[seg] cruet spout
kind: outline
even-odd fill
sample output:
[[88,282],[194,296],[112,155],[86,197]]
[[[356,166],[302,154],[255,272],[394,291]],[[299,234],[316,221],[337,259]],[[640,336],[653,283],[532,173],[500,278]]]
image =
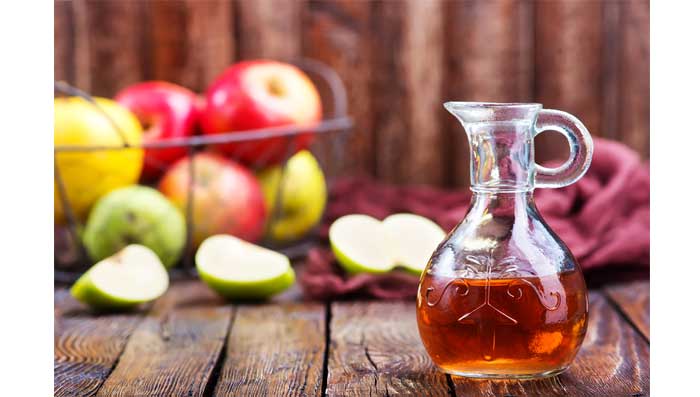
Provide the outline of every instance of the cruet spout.
[[[542,109],[542,104],[532,103],[496,103],[456,102],[444,103],[445,108],[460,121],[468,137],[471,156],[471,189],[476,192],[515,192],[528,191],[538,188],[562,187],[575,182],[583,175],[588,168],[592,159],[593,143],[590,134],[580,121],[570,114],[561,111]],[[569,158],[564,164],[555,168],[543,167],[534,163],[534,137],[540,133],[550,130],[564,134],[569,143]]]

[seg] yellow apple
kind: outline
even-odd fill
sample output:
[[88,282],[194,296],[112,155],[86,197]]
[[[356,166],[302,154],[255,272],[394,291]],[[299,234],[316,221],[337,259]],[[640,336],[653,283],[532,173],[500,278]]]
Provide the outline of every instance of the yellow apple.
[[[61,176],[68,202],[78,219],[83,220],[87,217],[89,210],[100,197],[117,188],[137,183],[142,167],[144,154],[141,148],[111,150],[59,152],[55,154],[56,166]],[[120,148],[125,143],[138,147],[142,141],[142,128],[137,118],[124,107],[111,100],[103,98],[95,98],[98,107],[79,97],[54,99],[54,146],[100,146]],[[62,224],[65,220],[64,209],[61,202],[58,187],[55,180],[54,185],[54,213],[55,223]],[[109,115],[114,123],[107,118],[105,114]]]
[[[293,241],[302,237],[318,224],[324,212],[327,196],[327,189],[324,175],[317,161],[309,151],[302,150],[290,158],[283,171],[280,166],[270,167],[258,173],[258,179],[262,187],[269,219],[267,237],[273,241],[285,243]],[[278,197],[281,201],[276,213]]]

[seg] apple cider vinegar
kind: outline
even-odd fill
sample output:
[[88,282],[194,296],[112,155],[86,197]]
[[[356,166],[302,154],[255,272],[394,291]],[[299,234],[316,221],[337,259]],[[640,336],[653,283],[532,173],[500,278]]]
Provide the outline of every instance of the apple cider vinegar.
[[[588,307],[587,290],[581,269],[574,255],[545,222],[535,205],[534,189],[562,187],[576,182],[587,170],[592,160],[593,147],[592,138],[581,122],[563,111],[542,109],[542,104],[447,102],[444,107],[457,118],[465,129],[470,144],[471,202],[466,216],[435,249],[422,274],[417,297],[417,320],[419,332],[428,355],[442,371],[456,375],[477,378],[538,378],[556,375],[567,369],[581,346],[586,332]],[[535,164],[534,137],[547,129],[566,134],[570,147],[567,163],[555,169]]]
[[575,271],[542,277],[487,279],[451,278],[426,274],[422,281],[417,302],[417,317],[419,331],[426,349],[433,361],[448,372],[456,374],[485,373],[511,375],[536,373],[566,367],[578,350],[585,334],[587,318],[587,301],[582,279]]

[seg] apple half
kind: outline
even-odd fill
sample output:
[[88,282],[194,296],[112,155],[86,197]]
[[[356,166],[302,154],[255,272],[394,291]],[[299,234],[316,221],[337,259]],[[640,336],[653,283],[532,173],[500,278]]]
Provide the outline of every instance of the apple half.
[[426,218],[412,214],[397,214],[387,217],[384,221],[380,221],[370,216],[358,214],[339,217],[331,226],[329,232],[330,245],[340,265],[350,274],[363,273],[386,273],[397,267],[401,267],[414,274],[420,275],[427,264],[433,252],[437,246],[445,237],[445,233],[437,224]]
[[415,274],[420,275],[424,269],[438,245],[444,240],[446,235],[441,227],[429,219],[413,214],[404,213],[391,215],[383,220],[382,225],[393,238],[394,242],[394,259],[398,265]]
[[238,299],[253,300],[264,299],[281,292],[290,287],[295,282],[295,274],[287,256],[256,245],[230,235],[221,234],[209,237],[202,242],[195,256],[196,267],[201,280],[223,297],[230,299]]
[[329,237],[331,248],[339,263],[348,273],[353,274],[364,272],[369,273],[385,273],[391,270],[395,265],[392,254],[394,251],[392,238],[379,220],[367,215],[353,214],[338,218],[331,226],[329,230]]
[[125,247],[117,253],[98,262],[77,280],[70,290],[72,296],[78,300],[94,308],[103,309],[127,309],[158,298],[167,290],[169,283],[167,271],[156,254],[148,248],[141,245],[133,244]]

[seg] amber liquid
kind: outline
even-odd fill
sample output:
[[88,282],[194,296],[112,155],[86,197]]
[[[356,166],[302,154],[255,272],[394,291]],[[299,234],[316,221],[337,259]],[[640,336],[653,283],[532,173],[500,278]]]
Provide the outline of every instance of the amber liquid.
[[482,279],[454,278],[424,274],[419,290],[417,302],[417,319],[419,331],[427,352],[437,366],[446,372],[459,375],[487,377],[534,377],[551,375],[566,369],[573,359],[582,342],[587,327],[587,296],[584,282],[579,272],[572,271],[559,274],[540,277]]

